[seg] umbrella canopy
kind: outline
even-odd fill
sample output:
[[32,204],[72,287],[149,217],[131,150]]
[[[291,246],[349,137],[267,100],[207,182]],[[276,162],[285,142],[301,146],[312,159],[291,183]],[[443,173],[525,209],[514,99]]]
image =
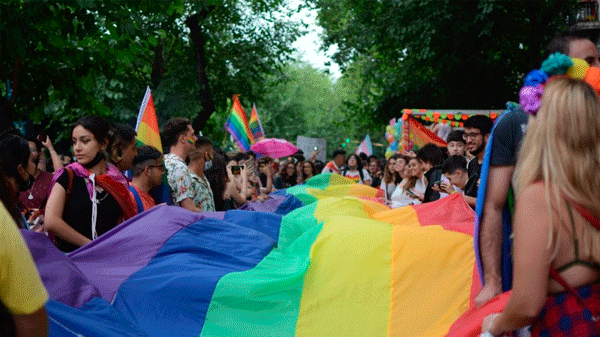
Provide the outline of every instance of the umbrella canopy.
[[258,154],[269,156],[275,158],[279,158],[293,155],[299,150],[297,147],[288,141],[283,139],[273,138],[268,138],[261,140],[252,145],[250,149]]

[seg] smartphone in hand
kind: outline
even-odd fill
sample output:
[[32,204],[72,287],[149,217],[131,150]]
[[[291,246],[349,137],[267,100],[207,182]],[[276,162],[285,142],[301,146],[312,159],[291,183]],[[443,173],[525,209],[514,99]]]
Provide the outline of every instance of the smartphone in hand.
[[42,130],[39,134],[37,138],[41,143],[46,142],[47,138],[47,134],[45,130]]

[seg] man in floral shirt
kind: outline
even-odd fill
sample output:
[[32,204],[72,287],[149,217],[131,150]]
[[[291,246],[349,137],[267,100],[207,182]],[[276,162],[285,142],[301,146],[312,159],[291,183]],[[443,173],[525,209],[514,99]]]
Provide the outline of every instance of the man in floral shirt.
[[204,211],[195,206],[194,200],[195,196],[193,192],[199,190],[194,185],[191,172],[185,162],[190,153],[195,149],[195,144],[197,137],[194,133],[191,123],[188,119],[184,118],[175,117],[166,122],[163,128],[163,137],[167,146],[170,146],[169,154],[165,155],[164,161],[167,172],[167,180],[172,192],[171,196],[174,204],[195,212],[200,212]]
[[214,156],[212,143],[210,139],[206,137],[199,137],[195,145],[195,150],[189,154],[189,168],[191,172],[192,180],[192,185],[194,197],[193,199],[195,206],[204,212],[215,211],[215,207],[213,193],[209,182],[204,173],[208,169],[212,166],[212,160]]

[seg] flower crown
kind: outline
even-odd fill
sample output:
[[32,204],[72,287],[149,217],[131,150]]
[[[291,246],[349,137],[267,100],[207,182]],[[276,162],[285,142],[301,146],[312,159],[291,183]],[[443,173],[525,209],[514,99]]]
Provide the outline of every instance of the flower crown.
[[541,106],[541,100],[546,82],[554,76],[566,75],[572,78],[583,80],[591,86],[594,90],[600,94],[600,68],[590,66],[585,60],[577,58],[573,58],[557,52],[549,56],[542,64],[541,68],[531,71],[525,78],[524,85],[519,92],[520,104],[524,112],[535,115]]

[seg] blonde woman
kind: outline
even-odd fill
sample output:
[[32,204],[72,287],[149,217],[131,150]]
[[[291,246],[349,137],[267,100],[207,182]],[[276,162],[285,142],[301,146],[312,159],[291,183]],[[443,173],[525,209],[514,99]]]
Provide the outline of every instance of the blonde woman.
[[[497,336],[532,324],[532,336],[546,335],[554,337],[559,330],[569,328],[561,336],[597,335],[597,326],[593,316],[597,315],[600,304],[600,288],[597,283],[591,286],[587,286],[597,281],[600,274],[600,230],[594,226],[600,216],[600,175],[597,170],[600,165],[600,100],[595,91],[584,81],[561,77],[547,82],[542,99],[542,105],[536,117],[531,119],[519,156],[515,173],[517,199],[514,224],[514,264],[513,289],[508,302],[502,313],[488,316],[482,323],[483,336]],[[556,317],[556,313],[577,312],[566,317]],[[570,288],[580,288],[578,293],[565,290]],[[559,297],[554,295],[563,292]]]

